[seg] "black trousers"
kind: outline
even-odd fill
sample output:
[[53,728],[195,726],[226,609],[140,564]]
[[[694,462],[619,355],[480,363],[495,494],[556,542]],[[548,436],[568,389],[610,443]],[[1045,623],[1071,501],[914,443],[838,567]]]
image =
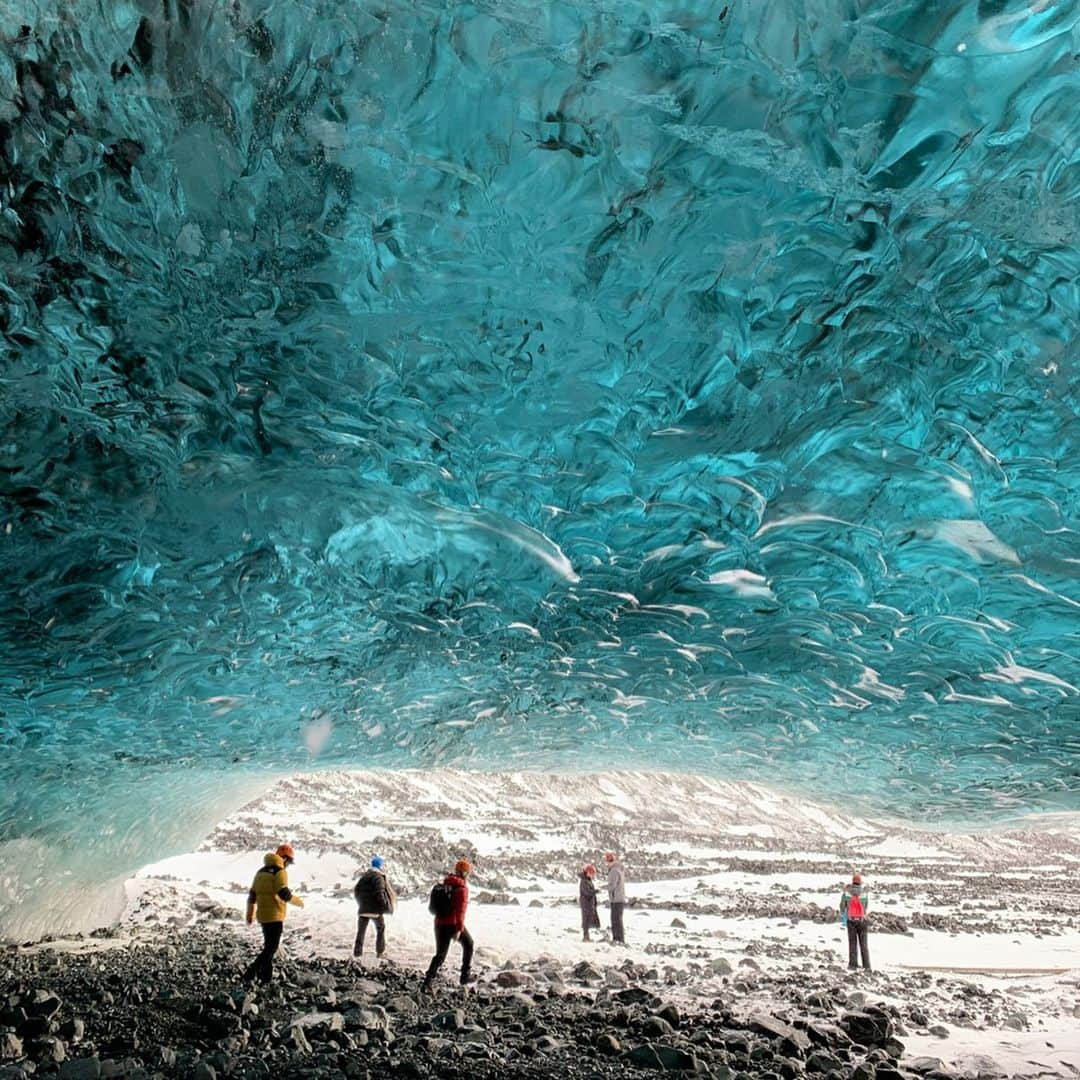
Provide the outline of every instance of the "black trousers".
[[[431,983],[446,959],[450,945],[454,938],[455,931],[453,926],[444,926],[436,924],[435,929],[436,952],[431,961],[425,979],[426,985]],[[465,983],[469,977],[474,946],[474,942],[467,930],[463,929],[458,938],[462,951],[461,983]]]
[[271,982],[273,971],[273,959],[279,947],[283,931],[283,922],[274,922],[262,923],[261,927],[264,940],[263,949],[244,973],[244,981],[252,981],[256,979],[263,984]]
[[386,941],[385,934],[385,920],[382,915],[372,916],[358,915],[358,927],[353,952],[354,957],[362,955],[364,941],[369,923],[374,923],[376,930],[376,956],[381,957],[385,950]]
[[862,918],[849,918],[847,925],[849,952],[849,967],[854,968],[858,967],[857,954],[861,952],[862,967],[867,970],[871,969],[868,946],[868,931],[867,920]]
[[611,913],[611,925],[612,939],[616,942],[625,943],[625,939],[623,917],[625,907],[625,903],[615,902],[610,903]]

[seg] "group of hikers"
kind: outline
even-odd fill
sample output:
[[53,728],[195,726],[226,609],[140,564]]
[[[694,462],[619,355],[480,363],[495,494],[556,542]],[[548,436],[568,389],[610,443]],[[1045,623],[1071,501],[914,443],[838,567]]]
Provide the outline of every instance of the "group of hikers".
[[[271,982],[274,957],[279,948],[288,906],[304,907],[304,901],[289,888],[288,869],[296,855],[291,844],[283,843],[274,852],[266,854],[249,890],[246,923],[259,922],[263,936],[263,948],[245,972],[244,982]],[[469,896],[468,878],[473,868],[468,859],[463,858],[456,861],[454,869],[430,890],[429,910],[434,919],[435,952],[426,971],[421,989],[429,993],[454,941],[461,946],[460,984],[464,986],[476,980],[471,971],[474,942],[465,925]],[[356,959],[362,957],[369,924],[375,923],[375,957],[383,959],[386,949],[386,916],[393,914],[398,900],[379,855],[374,857],[353,888],[358,910],[357,930],[352,953]],[[868,894],[857,872],[842,893],[839,907],[841,924],[848,930],[849,968],[857,968],[860,954],[864,970],[870,970],[868,943]],[[625,871],[616,854],[609,852],[605,856],[612,945],[625,945],[624,914],[627,901]],[[595,866],[589,864],[580,871],[578,896],[584,942],[590,942],[590,931],[601,929]]]

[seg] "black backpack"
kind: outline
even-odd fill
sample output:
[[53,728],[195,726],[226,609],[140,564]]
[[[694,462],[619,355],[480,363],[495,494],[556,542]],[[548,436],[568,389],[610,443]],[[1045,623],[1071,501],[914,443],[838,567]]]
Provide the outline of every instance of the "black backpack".
[[444,883],[438,883],[431,890],[429,901],[429,912],[437,918],[445,918],[451,915],[453,907],[453,892],[452,887]]

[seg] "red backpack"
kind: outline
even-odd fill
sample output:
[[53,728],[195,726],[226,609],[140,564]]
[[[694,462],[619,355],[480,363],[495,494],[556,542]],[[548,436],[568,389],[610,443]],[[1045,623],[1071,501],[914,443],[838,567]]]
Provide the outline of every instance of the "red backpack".
[[847,908],[847,917],[850,919],[862,919],[865,914],[864,907],[860,896],[850,893]]

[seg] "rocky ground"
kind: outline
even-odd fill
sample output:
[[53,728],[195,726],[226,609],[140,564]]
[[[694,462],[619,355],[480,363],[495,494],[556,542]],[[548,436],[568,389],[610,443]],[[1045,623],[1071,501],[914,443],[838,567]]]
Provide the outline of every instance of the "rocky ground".
[[[8,948],[0,957],[0,972],[6,992],[0,1019],[1,1077],[56,1076],[69,1080],[115,1077],[179,1076],[200,1079],[278,1075],[302,1077],[621,1077],[671,1071],[738,1080],[795,1080],[800,1077],[870,1080],[952,1076],[937,1058],[905,1059],[901,1036],[913,1018],[875,994],[834,978],[812,990],[789,977],[776,985],[752,963],[727,974],[724,992],[692,1009],[675,1001],[672,980],[659,969],[624,961],[620,967],[538,961],[487,973],[477,985],[462,991],[449,978],[433,998],[420,993],[417,971],[388,964],[366,969],[342,959],[284,960],[271,988],[247,989],[238,977],[253,951],[234,934],[210,921],[181,930],[86,941],[85,951]],[[775,1005],[767,1010],[750,1003],[751,991],[766,988]]]

